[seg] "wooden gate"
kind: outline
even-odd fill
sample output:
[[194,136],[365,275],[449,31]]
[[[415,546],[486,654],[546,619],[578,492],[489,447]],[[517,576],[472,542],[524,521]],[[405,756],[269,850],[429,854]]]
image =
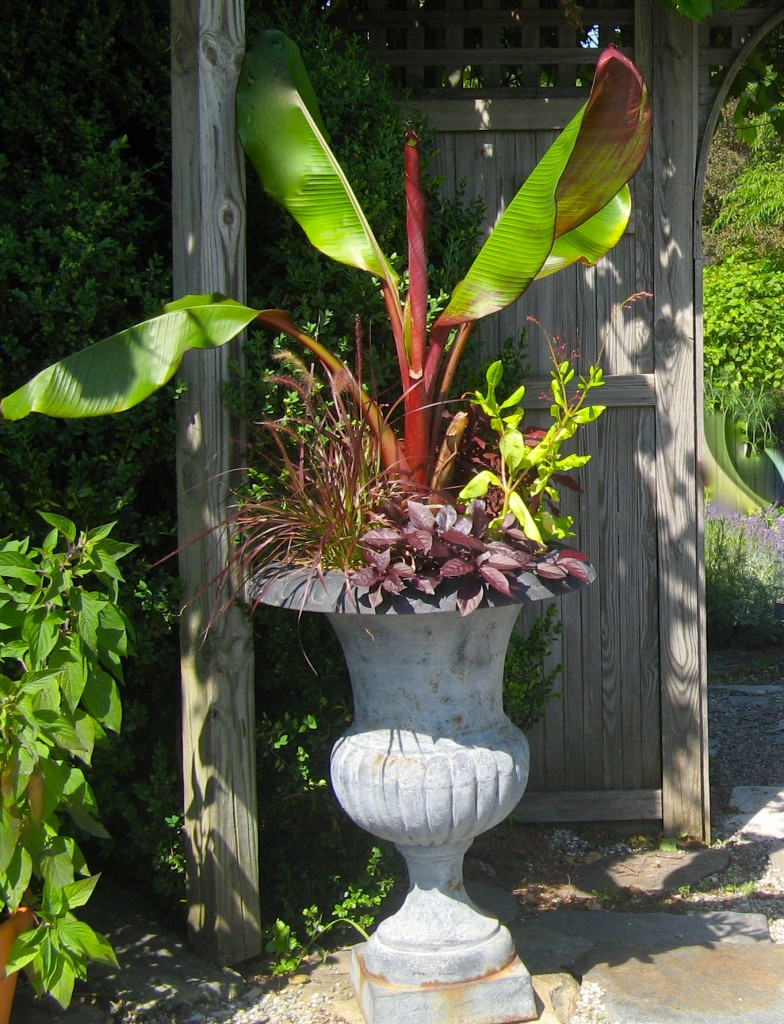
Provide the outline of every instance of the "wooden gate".
[[[518,811],[528,820],[662,819],[664,829],[708,837],[709,822],[702,546],[702,483],[699,470],[702,408],[698,246],[694,204],[699,138],[718,88],[715,67],[728,67],[754,27],[768,15],[762,10],[732,12],[718,25],[697,26],[652,0],[581,4],[583,29],[571,24],[558,6],[537,0],[516,0],[513,7],[496,0],[409,0],[403,3],[368,0],[368,9],[350,18],[437,130],[439,153],[436,168],[450,194],[465,180],[467,197],[485,201],[489,228],[561,128],[585,100],[596,58],[605,45],[616,44],[639,64],[652,92],[655,118],[652,151],[632,185],[635,211],[625,238],[597,268],[575,268],[536,284],[515,307],[477,328],[483,355],[495,354],[505,339],[525,337],[533,372],[526,403],[536,418],[547,383],[548,346],[539,324],[579,357],[583,371],[601,354],[607,381],[600,398],[609,411],[586,431],[580,445],[594,457],[581,474],[582,495],[565,494],[564,506],[579,520],[579,544],[599,570],[597,584],[562,601],[563,635],[553,658],[563,663],[562,698],[550,702],[544,720],[531,732],[531,783]],[[617,307],[635,293],[649,293],[623,315]]]

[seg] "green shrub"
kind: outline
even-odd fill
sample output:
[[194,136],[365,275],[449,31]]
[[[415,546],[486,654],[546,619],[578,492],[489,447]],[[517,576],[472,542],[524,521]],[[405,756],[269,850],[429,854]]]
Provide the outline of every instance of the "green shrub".
[[751,443],[770,443],[772,436],[781,435],[781,422],[784,406],[784,263],[746,254],[730,257],[722,263],[704,268],[705,337],[704,357],[707,401],[711,408],[730,414],[737,421],[745,424]]
[[562,634],[562,624],[559,620],[556,605],[550,604],[542,616],[535,619],[526,634],[514,633],[507,652],[504,671],[504,708],[511,721],[524,731],[528,731],[543,717],[547,703],[552,697],[561,695],[552,690],[563,668],[562,663],[547,669],[547,663],[553,643]]
[[[0,79],[3,152],[0,158],[0,376],[8,389],[53,360],[117,329],[117,325],[153,312],[170,291],[169,122],[169,6],[167,0],[42,0],[35,4],[13,4],[4,13],[4,30],[0,39]],[[156,742],[167,743],[168,769],[172,773],[179,752],[174,737],[179,726],[178,645],[171,619],[176,603],[173,563],[148,573],[145,566],[176,548],[175,416],[170,393],[124,415],[97,421],[56,421],[41,417],[0,425],[0,534],[26,535],[38,509],[63,515],[88,527],[116,519],[118,533],[140,545],[125,565],[130,585],[121,602],[136,627],[138,655],[124,685],[126,728],[117,744],[96,754],[96,788],[109,832],[124,837],[128,814],[143,818],[148,812],[136,792],[153,778],[150,761]],[[124,840],[118,852],[124,871],[149,879],[156,852],[138,848],[129,864]],[[175,790],[168,816],[181,806],[181,795]]]

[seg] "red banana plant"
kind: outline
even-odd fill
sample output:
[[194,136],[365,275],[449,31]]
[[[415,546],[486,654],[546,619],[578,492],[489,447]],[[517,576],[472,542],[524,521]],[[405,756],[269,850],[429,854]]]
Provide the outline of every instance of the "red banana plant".
[[295,44],[278,31],[266,31],[248,52],[236,98],[240,138],[267,192],[295,218],[313,244],[331,258],[370,273],[379,279],[397,352],[403,413],[402,437],[392,427],[376,399],[366,391],[344,363],[282,310],[252,309],[222,296],[189,296],[167,305],[158,315],[48,367],[0,403],[3,417],[16,420],[32,412],[64,417],[83,417],[118,412],[137,404],[172,378],[187,349],[218,347],[233,339],[254,321],[288,335],[309,349],[327,371],[346,380],[377,439],[384,470],[423,489],[433,485],[441,441],[442,409],[474,322],[516,301],[533,281],[578,261],[592,266],[620,240],[630,217],[631,204],[628,184],[643,160],[649,144],[652,118],[646,85],[635,65],[618,50],[608,49],[600,55],[590,96],[523,184],[454,291],[447,306],[428,330],[428,294],[425,203],[420,183],[419,139],[410,131],[404,141],[409,287],[401,296],[399,276],[379,246],[345,174],[331,150],[312,87]]

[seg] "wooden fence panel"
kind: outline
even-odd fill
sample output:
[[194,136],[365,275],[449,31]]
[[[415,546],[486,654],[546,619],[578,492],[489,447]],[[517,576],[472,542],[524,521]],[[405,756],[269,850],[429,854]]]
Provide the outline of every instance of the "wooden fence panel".
[[[582,473],[583,495],[565,494],[564,506],[578,514],[580,546],[592,555],[600,575],[595,585],[562,601],[563,635],[552,656],[563,662],[562,699],[550,702],[543,721],[532,731],[531,791],[520,806],[521,816],[541,820],[661,817],[666,828],[709,834],[701,538],[702,490],[698,466],[701,407],[701,336],[694,205],[698,138],[722,79],[716,68],[729,66],[743,43],[781,4],[724,13],[700,28],[653,0],[619,0],[615,4],[582,3],[583,32],[566,23],[561,6],[525,0],[508,7],[493,0],[412,0],[394,5],[372,0],[370,10],[350,15],[437,129],[440,152],[435,165],[451,194],[465,178],[468,198],[481,197],[486,204],[488,230],[548,145],[584,101],[598,48],[614,42],[637,61],[650,85],[656,116],[652,152],[633,182],[634,218],[621,244],[596,269],[576,268],[536,284],[518,305],[477,328],[477,359],[484,363],[507,339],[526,335],[533,376],[525,401],[533,416],[543,407],[549,364],[546,341],[530,317],[580,353],[580,369],[587,369],[606,338],[602,361],[608,379],[600,400],[609,410],[579,441],[595,456]],[[637,291],[656,294],[613,323],[612,308]],[[525,609],[524,623],[542,610]]]

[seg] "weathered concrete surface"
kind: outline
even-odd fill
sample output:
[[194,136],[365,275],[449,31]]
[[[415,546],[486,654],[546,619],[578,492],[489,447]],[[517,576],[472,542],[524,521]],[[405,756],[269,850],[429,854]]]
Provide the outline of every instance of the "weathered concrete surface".
[[590,864],[578,865],[569,873],[568,882],[574,892],[580,895],[589,895],[603,892],[607,886],[614,889],[635,888],[651,892],[673,891],[725,870],[729,863],[729,853],[722,849],[699,849],[694,850],[660,851],[644,851],[602,859]]
[[755,949],[770,946],[767,922],[763,915],[725,912],[684,915],[657,913],[632,914],[596,911],[555,910],[547,912],[537,918],[512,923],[512,931],[519,954],[533,974],[569,972],[580,976],[596,963],[592,951],[597,947],[612,949],[613,965],[619,967],[638,956],[687,948],[699,948],[709,953],[721,944],[748,944]]
[[770,944],[729,942],[710,949],[695,947],[668,950],[637,957],[626,947],[596,947],[593,954],[599,961],[584,974],[583,981],[597,984],[602,991],[607,1020],[625,1024],[774,1024],[784,1020],[784,948]]
[[784,840],[784,789],[780,786],[769,787],[753,786],[735,787],[731,793],[730,803],[732,811],[724,820],[725,826],[752,836]]

